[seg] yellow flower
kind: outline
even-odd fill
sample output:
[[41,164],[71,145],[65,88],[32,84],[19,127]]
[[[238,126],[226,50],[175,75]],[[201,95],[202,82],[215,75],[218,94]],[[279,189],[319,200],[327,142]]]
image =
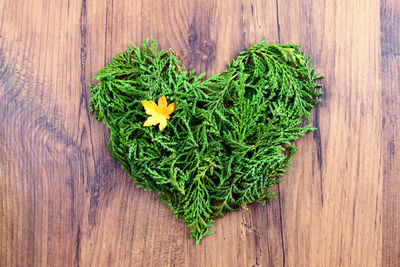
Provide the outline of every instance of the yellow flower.
[[170,119],[170,114],[174,111],[175,103],[172,103],[167,106],[167,101],[165,96],[161,96],[158,100],[158,107],[157,104],[153,101],[151,101],[143,100],[142,103],[147,115],[152,115],[144,122],[144,126],[154,126],[158,124],[159,124],[159,128],[161,132],[167,125],[167,119]]

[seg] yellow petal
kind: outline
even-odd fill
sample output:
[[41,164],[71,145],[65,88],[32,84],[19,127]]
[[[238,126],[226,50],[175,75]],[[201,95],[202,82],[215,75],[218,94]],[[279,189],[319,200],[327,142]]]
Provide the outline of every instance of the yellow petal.
[[145,127],[157,125],[159,122],[154,118],[156,117],[152,116],[150,117],[144,122],[143,126],[147,126]]
[[174,111],[175,103],[172,103],[168,105],[166,112],[168,116],[169,119],[169,115]]
[[168,120],[164,119],[160,121],[159,128],[161,132],[167,125],[167,121]]
[[154,101],[150,101],[144,100],[142,101],[141,101],[143,106],[145,109],[147,115],[153,115],[157,113],[158,108],[155,102]]
[[158,107],[161,108],[167,107],[167,101],[165,96],[164,95],[160,97],[158,101]]

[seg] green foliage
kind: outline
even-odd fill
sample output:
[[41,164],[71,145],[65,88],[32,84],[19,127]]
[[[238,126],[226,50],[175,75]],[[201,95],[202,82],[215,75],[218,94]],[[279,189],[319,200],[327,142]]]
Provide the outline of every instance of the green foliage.
[[[191,229],[191,235],[198,243],[200,239],[212,233],[209,229],[215,218],[253,202],[262,202],[275,197],[269,188],[280,181],[279,177],[287,173],[291,158],[297,149],[290,143],[314,128],[305,122],[309,120],[309,111],[317,104],[322,93],[318,79],[323,76],[314,74],[310,59],[305,57],[299,46],[291,44],[267,44],[264,39],[240,54],[223,73],[204,80],[204,74],[197,76],[180,65],[178,59],[172,51],[158,51],[156,42],[145,41],[140,48],[133,45],[126,51],[119,54],[92,79],[100,82],[90,86],[90,108],[96,119],[105,123],[110,130],[109,149],[130,176],[139,186],[156,192],[159,199],[169,206],[177,217],[183,218],[183,222],[188,223]],[[156,100],[164,94],[169,103],[175,102],[176,106],[165,130],[160,132],[157,127],[143,127],[143,123],[147,118],[140,100]]]

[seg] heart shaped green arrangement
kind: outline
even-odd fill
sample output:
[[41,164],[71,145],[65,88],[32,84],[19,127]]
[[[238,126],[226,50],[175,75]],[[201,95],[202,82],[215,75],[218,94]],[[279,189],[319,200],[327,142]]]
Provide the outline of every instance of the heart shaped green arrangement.
[[109,64],[99,71],[94,78],[99,83],[90,86],[90,108],[96,119],[105,123],[110,130],[108,149],[112,151],[113,158],[118,160],[134,182],[145,189],[155,191],[158,198],[170,207],[176,216],[181,218],[191,229],[191,235],[198,243],[203,237],[213,233],[209,230],[215,218],[254,202],[262,203],[275,197],[269,188],[281,181],[279,177],[287,173],[296,148],[291,142],[315,129],[308,123],[310,110],[320,101],[321,85],[317,80],[323,76],[314,73],[312,64],[296,44],[267,44],[265,39],[244,51],[221,73],[205,79],[205,74],[195,75],[194,71],[188,71],[182,66],[173,51],[158,50],[156,42],[146,40],[140,48],[132,44],[128,50],[115,56]]

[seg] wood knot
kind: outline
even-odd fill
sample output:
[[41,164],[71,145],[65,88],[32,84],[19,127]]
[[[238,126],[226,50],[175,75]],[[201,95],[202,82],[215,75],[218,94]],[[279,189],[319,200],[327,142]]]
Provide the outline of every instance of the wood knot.
[[215,45],[210,42],[204,41],[198,48],[198,49],[202,55],[202,60],[206,60],[214,54],[215,49]]
[[190,47],[194,47],[194,46],[196,42],[198,37],[197,38],[197,33],[195,31],[191,31],[193,32],[190,32],[188,39],[188,42]]

